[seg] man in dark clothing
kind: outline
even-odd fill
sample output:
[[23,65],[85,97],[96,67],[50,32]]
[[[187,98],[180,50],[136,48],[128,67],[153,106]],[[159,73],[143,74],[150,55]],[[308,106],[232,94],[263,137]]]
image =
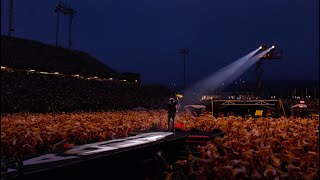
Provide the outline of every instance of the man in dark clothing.
[[168,129],[170,132],[170,121],[172,118],[172,129],[174,132],[174,119],[176,114],[177,108],[178,107],[176,107],[179,101],[178,98],[174,99],[175,98],[171,98],[169,99],[168,110]]

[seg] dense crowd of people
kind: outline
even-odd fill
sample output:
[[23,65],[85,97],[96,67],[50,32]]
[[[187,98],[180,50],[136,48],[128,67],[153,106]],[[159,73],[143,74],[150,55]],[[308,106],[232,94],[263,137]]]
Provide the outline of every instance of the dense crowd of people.
[[[305,179],[313,179],[319,176],[319,128],[319,119],[285,118],[258,118],[233,116],[213,118],[210,113],[196,117],[180,112],[176,118],[176,123],[180,124],[181,130],[186,131],[195,130],[203,132],[211,132],[216,129],[220,129],[225,132],[225,136],[216,138],[205,146],[198,146],[199,156],[190,153],[186,159],[176,162],[172,171],[168,176],[174,179],[183,179],[182,176],[209,179],[216,177],[261,179],[301,177]],[[1,119],[1,155],[13,157],[19,154],[29,154],[61,149],[83,144],[101,141],[129,136],[131,132],[141,131],[156,128],[160,130],[167,130],[167,113],[163,110],[157,111],[126,111],[79,113],[70,113],[28,114],[24,113],[14,114],[2,114]]]
[[[13,158],[53,151],[57,151],[84,144],[126,137],[132,133],[155,129],[163,131],[168,131],[168,115],[165,110],[168,98],[172,93],[169,89],[156,85],[146,85],[130,84],[119,81],[107,81],[87,80],[70,76],[36,74],[19,71],[1,71],[1,157]],[[193,116],[183,111],[179,111],[175,118],[175,127],[183,131],[213,132],[218,129],[225,133],[223,137],[217,137],[205,146],[198,146],[196,155],[190,151],[186,157],[176,162],[170,166],[162,156],[158,154],[167,171],[166,179],[222,179],[276,179],[319,179],[319,116],[304,116],[298,117],[296,113],[290,118],[272,116],[267,113],[266,117],[254,118],[250,116],[236,116],[230,112],[224,116],[220,114],[216,118],[209,114]],[[86,53],[58,48],[33,41],[1,36],[2,65],[26,69],[34,69],[46,71],[57,71],[69,74],[100,75],[104,77],[119,77],[119,74]],[[319,113],[319,100],[308,101],[308,110]],[[296,99],[284,100],[285,107],[289,109],[301,100]],[[131,111],[136,107],[143,107],[149,109],[145,111]]]
[[198,146],[199,158],[190,153],[186,161],[180,161],[176,163],[177,169],[169,175],[177,179],[182,179],[185,177],[196,177],[200,179],[218,179],[223,176],[227,179],[315,179],[319,179],[319,119],[285,118],[247,118],[231,116],[222,118],[210,119],[208,115],[201,118],[205,123],[198,124],[197,127],[205,126],[207,127],[217,127],[227,134],[222,138],[218,137],[205,146]]
[[150,109],[158,109],[164,105],[171,93],[167,88],[157,85],[141,85],[141,86],[130,84],[123,82],[87,80],[74,77],[68,77],[56,75],[47,75],[22,72],[11,72],[1,71],[1,113],[22,112],[33,112],[37,113],[58,112],[85,111],[106,111],[131,109],[140,106]]

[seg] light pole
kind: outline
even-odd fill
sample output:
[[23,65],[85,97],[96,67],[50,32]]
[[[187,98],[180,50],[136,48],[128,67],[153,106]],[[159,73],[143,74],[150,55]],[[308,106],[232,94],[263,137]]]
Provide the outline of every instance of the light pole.
[[58,42],[59,32],[59,28],[60,16],[60,12],[61,6],[59,3],[58,6],[56,6],[55,12],[57,13],[57,17],[56,32],[56,39],[55,44],[56,42],[56,48],[58,46]]
[[185,90],[186,86],[186,56],[189,55],[189,49],[187,48],[183,48],[181,49],[180,50],[180,54],[184,55],[183,56],[184,64],[184,74],[183,72],[184,76],[183,74],[184,80],[184,85],[183,86]]
[[64,15],[69,15],[69,33],[68,44],[68,48],[70,49],[72,44],[71,39],[71,33],[72,23],[73,17],[76,12],[76,11],[69,6],[63,3],[59,2],[55,9],[56,14],[57,12],[57,16],[56,33],[56,46],[58,46],[59,27],[59,24],[60,12],[63,12]]
[[238,85],[236,84],[238,84],[236,80],[235,85],[235,96],[238,97]]
[[12,32],[14,31],[13,26],[12,20],[13,18],[13,0],[10,0],[9,5],[9,25],[8,29],[9,27],[8,32],[8,36],[10,37]]
[[175,83],[171,83],[172,87],[174,92],[176,92],[176,84]]

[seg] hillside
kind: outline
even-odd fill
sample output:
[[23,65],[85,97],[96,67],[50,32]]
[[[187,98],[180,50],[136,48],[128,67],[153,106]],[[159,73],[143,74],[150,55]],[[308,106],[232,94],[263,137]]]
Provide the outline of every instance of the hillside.
[[86,76],[90,76],[95,75],[105,77],[112,77],[117,78],[120,74],[115,71],[95,58],[84,52],[79,51],[75,50],[69,50],[61,47],[57,47],[50,45],[45,44],[40,42],[18,38],[5,36],[1,36],[1,65],[25,70],[29,69],[33,69],[42,71],[53,72],[60,72],[68,74],[81,74]]

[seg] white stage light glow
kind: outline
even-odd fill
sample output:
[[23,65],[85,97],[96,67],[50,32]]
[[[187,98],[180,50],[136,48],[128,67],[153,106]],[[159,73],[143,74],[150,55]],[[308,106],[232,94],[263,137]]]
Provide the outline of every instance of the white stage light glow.
[[153,132],[151,133],[145,133],[125,138],[106,141],[83,145],[73,148],[65,152],[64,153],[64,154],[77,155],[83,155],[85,156],[108,151],[122,148],[131,147],[157,141],[166,137],[173,134],[172,132]]
[[191,87],[182,93],[186,96],[183,98],[183,104],[187,105],[193,103],[193,99],[195,98],[193,93],[195,88],[199,93],[198,93],[201,98],[204,94],[201,93],[205,92],[211,89],[211,91],[220,88],[220,89],[226,87],[247,70],[256,62],[266,54],[272,49],[272,47],[258,54],[255,54],[260,51],[260,47],[245,56],[219,70],[212,75],[205,79],[197,83],[192,87]]

